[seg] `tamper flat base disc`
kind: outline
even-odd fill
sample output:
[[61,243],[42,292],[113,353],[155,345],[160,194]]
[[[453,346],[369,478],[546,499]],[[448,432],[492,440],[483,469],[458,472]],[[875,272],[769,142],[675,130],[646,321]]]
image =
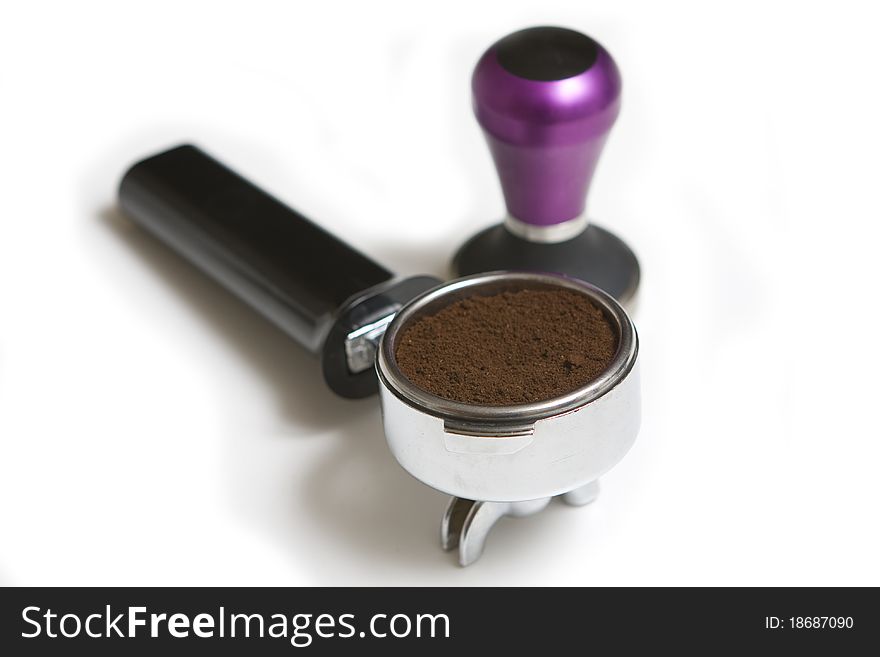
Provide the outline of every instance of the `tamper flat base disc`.
[[591,224],[576,237],[557,243],[538,243],[525,240],[515,235],[500,223],[477,234],[462,246],[453,259],[453,268],[457,276],[499,270],[541,271],[568,275],[598,286],[626,305],[634,296],[640,282],[640,267],[635,254],[621,239],[601,227]]

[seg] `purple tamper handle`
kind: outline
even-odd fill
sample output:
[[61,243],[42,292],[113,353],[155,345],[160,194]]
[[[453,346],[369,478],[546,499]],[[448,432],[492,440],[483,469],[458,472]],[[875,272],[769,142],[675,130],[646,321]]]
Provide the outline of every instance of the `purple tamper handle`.
[[482,128],[498,172],[508,212],[504,224],[479,234],[464,246],[453,263],[460,275],[495,269],[538,269],[570,274],[598,285],[624,301],[635,293],[639,277],[638,262],[628,247],[614,235],[590,223],[585,212],[586,196],[603,147],[620,110],[621,77],[613,58],[602,46],[588,36],[572,30],[555,27],[538,27],[515,32],[492,45],[478,61],[472,79],[474,113]]

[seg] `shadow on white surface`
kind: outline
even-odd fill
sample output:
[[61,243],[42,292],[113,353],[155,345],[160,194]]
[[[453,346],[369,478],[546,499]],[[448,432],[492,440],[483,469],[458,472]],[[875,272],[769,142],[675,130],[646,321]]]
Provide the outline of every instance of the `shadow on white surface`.
[[[306,468],[306,476],[294,476],[254,451],[253,436],[235,434],[230,437],[232,480],[227,482],[237,510],[275,542],[316,564],[328,561],[316,553],[326,548],[348,552],[356,572],[363,572],[364,563],[372,563],[380,573],[383,564],[394,569],[413,564],[449,569],[452,560],[439,549],[439,526],[447,497],[410,477],[396,462],[385,446],[377,398],[355,401],[339,399],[324,386],[318,361],[270,323],[148,233],[134,225],[114,207],[100,212],[100,221],[165,284],[174,290],[241,359],[269,384],[277,397],[284,438],[314,437],[334,445]],[[305,535],[317,528],[327,536]],[[261,477],[274,477],[276,481],[260,482]],[[254,458],[236,458],[250,452]],[[322,573],[322,581],[334,574]],[[345,568],[335,573],[345,576]]]
[[164,244],[132,223],[115,208],[106,208],[99,217],[131,251],[148,264],[150,270],[203,318],[206,325],[224,341],[250,367],[276,391],[280,414],[286,420],[292,420],[305,430],[322,430],[363,412],[363,407],[337,398],[323,384],[319,363],[289,337]]
[[[397,463],[386,446],[378,410],[362,421],[351,421],[342,426],[333,448],[314,463],[309,473],[297,488],[297,495],[308,510],[317,526],[334,545],[334,549],[346,553],[345,562],[351,564],[351,575],[362,577],[365,567],[379,578],[390,571],[414,568],[423,573],[432,568],[449,569],[450,562],[439,547],[439,527],[447,496],[424,485],[407,474]],[[313,563],[327,569],[320,577],[343,582],[346,569],[331,560],[315,558]]]

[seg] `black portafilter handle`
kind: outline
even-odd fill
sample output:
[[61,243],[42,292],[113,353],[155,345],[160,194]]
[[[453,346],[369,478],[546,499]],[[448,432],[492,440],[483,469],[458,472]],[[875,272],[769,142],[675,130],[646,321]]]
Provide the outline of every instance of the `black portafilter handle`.
[[125,214],[285,331],[310,352],[320,356],[325,383],[337,394],[351,399],[376,393],[378,384],[372,362],[377,341],[388,319],[405,303],[441,281],[426,275],[397,280],[388,270],[352,248],[194,146],[182,145],[137,162],[125,173],[119,188],[119,205]]

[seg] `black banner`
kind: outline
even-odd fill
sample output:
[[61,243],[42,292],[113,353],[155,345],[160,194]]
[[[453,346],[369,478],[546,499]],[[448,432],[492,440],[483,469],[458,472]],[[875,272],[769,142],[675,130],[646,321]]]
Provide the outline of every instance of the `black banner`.
[[879,607],[874,589],[367,589],[363,588],[237,589],[94,588],[78,589],[11,589],[0,590],[0,654],[13,655],[78,653],[94,655],[113,655],[161,651],[161,655],[226,653],[237,654],[343,654],[375,649],[387,654],[415,654],[480,648],[522,654],[526,651],[588,652],[599,647],[629,652],[647,647],[715,653],[720,649],[826,649],[840,653],[877,644]]

